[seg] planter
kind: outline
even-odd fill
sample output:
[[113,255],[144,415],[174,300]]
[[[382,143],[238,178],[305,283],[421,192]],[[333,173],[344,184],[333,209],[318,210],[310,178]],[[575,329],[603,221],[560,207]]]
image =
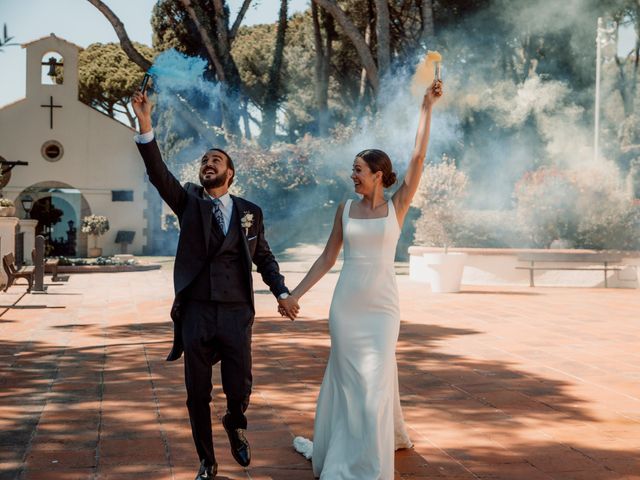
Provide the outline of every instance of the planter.
[[91,257],[100,257],[102,254],[102,249],[98,247],[94,247],[92,248],[88,248],[88,256]]
[[6,206],[4,207],[0,207],[0,216],[7,217],[11,217],[15,216],[15,212],[16,210],[15,206]]
[[463,253],[452,252],[454,253],[430,253],[422,255],[426,266],[428,279],[433,293],[455,293],[460,291],[461,280],[467,255]]
[[417,255],[411,254],[409,259],[410,269],[410,279],[417,282],[424,283],[429,283],[430,280],[428,267],[425,261],[424,254]]

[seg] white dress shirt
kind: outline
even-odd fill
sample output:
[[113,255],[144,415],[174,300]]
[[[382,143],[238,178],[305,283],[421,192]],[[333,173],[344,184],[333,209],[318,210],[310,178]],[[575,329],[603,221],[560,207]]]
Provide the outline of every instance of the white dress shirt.
[[143,144],[151,142],[154,138],[154,134],[153,130],[150,130],[150,131],[143,134],[138,134],[134,135],[134,140],[136,143]]

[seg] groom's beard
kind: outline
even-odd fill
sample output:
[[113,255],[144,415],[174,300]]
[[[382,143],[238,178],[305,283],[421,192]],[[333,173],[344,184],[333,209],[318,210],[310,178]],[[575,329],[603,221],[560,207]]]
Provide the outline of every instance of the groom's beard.
[[198,175],[202,186],[206,189],[217,188],[225,185],[226,181],[226,175],[222,173],[213,178],[204,178],[203,174]]

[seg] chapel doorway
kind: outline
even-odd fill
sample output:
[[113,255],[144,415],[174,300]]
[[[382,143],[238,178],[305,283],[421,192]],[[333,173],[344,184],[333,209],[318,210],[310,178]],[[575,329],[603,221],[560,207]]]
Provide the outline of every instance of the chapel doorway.
[[46,256],[85,257],[87,253],[87,235],[81,234],[80,228],[82,218],[91,214],[88,203],[79,190],[60,182],[46,182],[32,186],[20,193],[15,205],[21,205],[21,198],[28,195],[33,199],[33,205],[30,214],[30,218],[37,220],[36,234],[45,236]]

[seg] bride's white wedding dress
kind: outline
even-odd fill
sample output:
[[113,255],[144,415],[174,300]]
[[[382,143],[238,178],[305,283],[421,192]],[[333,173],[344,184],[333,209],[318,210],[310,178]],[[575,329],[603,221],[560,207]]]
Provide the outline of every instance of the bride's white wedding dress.
[[314,475],[324,480],[392,480],[394,476],[394,450],[412,446],[405,428],[399,398],[398,377],[395,353],[400,323],[398,294],[394,268],[394,257],[400,230],[393,202],[389,200],[387,217],[371,219],[356,219],[349,216],[352,200],[345,203],[342,219],[344,248],[344,264],[334,293],[329,316],[331,349],[317,404],[313,442],[301,437],[294,438],[294,448],[312,460]]

